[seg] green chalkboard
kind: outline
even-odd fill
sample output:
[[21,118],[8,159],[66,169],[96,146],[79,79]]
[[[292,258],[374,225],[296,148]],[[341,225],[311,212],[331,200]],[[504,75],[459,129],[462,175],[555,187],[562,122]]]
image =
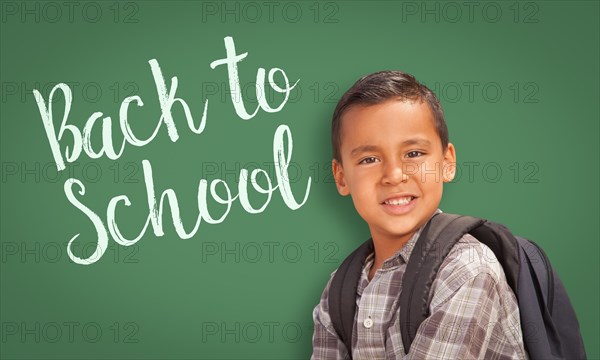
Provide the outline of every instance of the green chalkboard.
[[330,122],[335,103],[359,76],[387,68],[409,72],[439,95],[458,158],[458,177],[445,187],[441,210],[493,219],[542,245],[560,274],[576,308],[589,358],[600,359],[599,217],[599,3],[595,1],[204,1],[148,1],[0,1],[1,95],[0,358],[9,359],[305,359],[311,355],[312,312],[332,271],[350,251],[369,236],[368,227],[355,212],[350,198],[338,195],[331,174]]

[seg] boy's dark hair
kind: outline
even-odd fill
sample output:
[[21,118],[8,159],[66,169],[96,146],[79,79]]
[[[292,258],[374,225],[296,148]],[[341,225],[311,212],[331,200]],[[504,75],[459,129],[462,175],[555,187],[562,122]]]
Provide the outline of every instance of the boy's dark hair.
[[436,95],[428,88],[424,85],[418,82],[412,75],[399,71],[381,71],[360,78],[342,97],[339,101],[334,112],[332,122],[332,137],[333,153],[334,159],[341,163],[341,156],[340,152],[341,140],[342,118],[343,114],[351,107],[355,105],[375,105],[391,99],[404,100],[419,100],[428,104],[433,114],[434,118],[436,131],[441,139],[442,149],[446,149],[449,141],[448,132],[442,109]]

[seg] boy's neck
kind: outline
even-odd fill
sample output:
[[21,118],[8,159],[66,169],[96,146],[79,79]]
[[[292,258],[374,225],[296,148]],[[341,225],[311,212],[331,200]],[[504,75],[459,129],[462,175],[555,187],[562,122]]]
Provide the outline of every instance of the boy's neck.
[[375,254],[372,266],[368,275],[369,282],[373,277],[377,270],[381,268],[384,262],[393,256],[399,251],[412,239],[416,232],[420,231],[436,213],[441,212],[438,208],[427,220],[427,221],[416,230],[404,235],[400,237],[391,237],[384,234],[378,234],[371,229],[371,233],[373,241]]
[[373,237],[374,250],[375,254],[373,264],[369,272],[368,277],[369,281],[372,279],[376,271],[381,268],[384,262],[395,254],[404,247],[404,246],[414,235],[416,231],[399,238],[393,240],[380,237]]

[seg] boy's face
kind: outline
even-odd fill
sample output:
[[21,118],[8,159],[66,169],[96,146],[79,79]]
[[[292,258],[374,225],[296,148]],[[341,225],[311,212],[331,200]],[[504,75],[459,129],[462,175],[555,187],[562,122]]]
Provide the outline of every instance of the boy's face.
[[356,210],[368,224],[373,238],[404,243],[427,221],[438,207],[442,196],[443,182],[451,181],[454,176],[456,160],[454,147],[449,143],[447,150],[443,151],[440,138],[435,129],[433,114],[426,102],[389,100],[376,105],[358,106],[351,107],[343,116],[340,153],[342,163],[332,160],[333,171],[339,193],[343,195],[351,194]]

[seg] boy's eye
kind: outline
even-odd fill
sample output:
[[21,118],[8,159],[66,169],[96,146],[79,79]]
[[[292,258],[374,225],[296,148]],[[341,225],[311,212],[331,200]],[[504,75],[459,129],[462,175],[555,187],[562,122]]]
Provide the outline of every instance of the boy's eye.
[[379,160],[375,157],[370,156],[372,157],[367,157],[363,159],[358,163],[361,164],[368,164],[373,163],[378,161]]
[[422,155],[424,154],[420,151],[411,151],[409,152],[408,152],[406,156],[410,158],[411,158],[417,157]]

